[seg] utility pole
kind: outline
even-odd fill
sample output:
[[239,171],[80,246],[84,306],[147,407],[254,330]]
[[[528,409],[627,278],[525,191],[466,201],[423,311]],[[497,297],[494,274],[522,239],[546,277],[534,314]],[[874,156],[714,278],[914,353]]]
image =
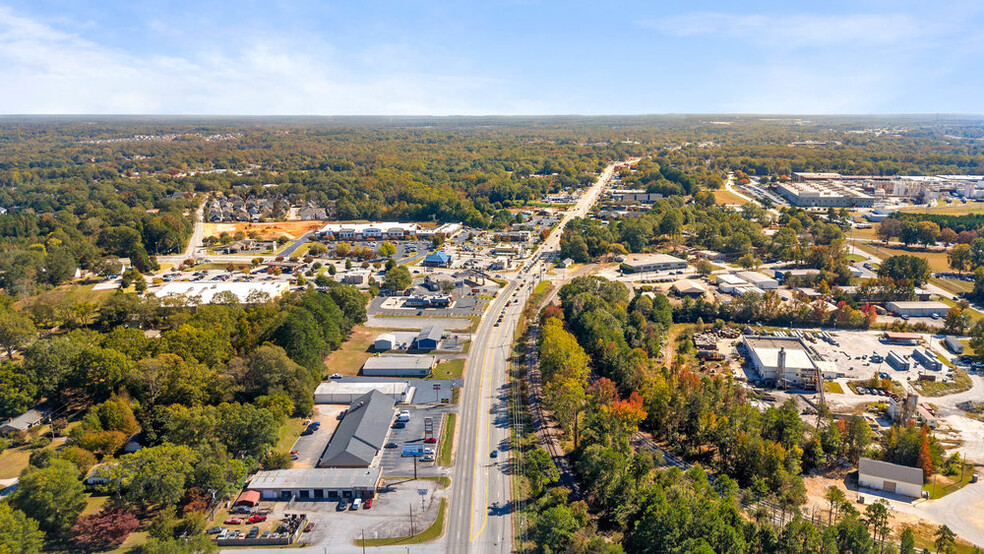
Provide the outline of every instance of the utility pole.
[[411,531],[411,537],[415,535],[413,520],[412,508],[412,504],[408,504],[409,508],[410,517]]
[[365,545],[365,540],[364,529],[362,529],[362,550],[363,554],[365,554],[366,550]]
[[414,469],[414,480],[417,480],[417,456],[415,456],[413,457]]

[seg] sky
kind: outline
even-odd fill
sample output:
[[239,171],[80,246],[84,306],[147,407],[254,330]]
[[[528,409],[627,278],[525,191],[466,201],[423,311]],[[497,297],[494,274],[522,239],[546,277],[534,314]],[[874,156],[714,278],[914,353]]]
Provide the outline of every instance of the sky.
[[472,115],[738,113],[852,114],[869,113],[984,113],[984,3],[980,0],[936,1],[881,0],[668,2],[664,1],[411,0],[289,1],[267,0],[0,0],[0,114],[429,115]]

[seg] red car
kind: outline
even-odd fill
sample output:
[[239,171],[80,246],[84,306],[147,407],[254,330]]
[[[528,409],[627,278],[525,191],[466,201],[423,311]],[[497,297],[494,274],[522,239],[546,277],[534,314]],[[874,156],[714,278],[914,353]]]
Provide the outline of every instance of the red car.
[[437,439],[434,437],[429,437],[423,440],[426,443],[437,443]]
[[267,520],[267,516],[266,515],[258,514],[253,514],[255,515],[252,515],[247,519],[247,523],[253,523],[262,522]]
[[364,509],[369,509],[372,507],[373,503],[373,499],[371,497],[364,502]]
[[238,517],[229,517],[222,523],[229,525],[236,525],[241,524],[243,523],[243,519]]
[[309,522],[305,527],[302,532],[311,532],[315,527],[315,523],[313,522]]

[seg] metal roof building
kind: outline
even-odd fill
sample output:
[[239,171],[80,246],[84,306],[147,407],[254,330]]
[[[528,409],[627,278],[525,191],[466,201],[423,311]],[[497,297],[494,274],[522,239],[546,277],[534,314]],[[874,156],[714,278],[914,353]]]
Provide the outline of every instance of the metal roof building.
[[436,350],[439,346],[444,333],[443,327],[437,326],[428,326],[423,328],[415,338],[411,346],[412,349],[416,350],[429,351]]
[[864,458],[860,458],[858,468],[859,473],[858,478],[859,486],[871,489],[889,492],[917,498],[922,495],[923,475],[923,469]]
[[919,317],[930,316],[933,314],[944,315],[951,307],[939,301],[894,301],[886,303],[886,309],[900,316],[905,315],[913,317]]
[[383,446],[392,421],[395,402],[392,398],[376,390],[372,390],[353,401],[344,417],[341,421],[317,464],[318,468],[333,467],[369,467]]
[[405,381],[359,382],[331,380],[320,384],[314,392],[314,402],[320,404],[350,404],[363,395],[375,390],[391,398],[398,403],[411,403],[417,387],[411,386]]
[[422,377],[428,375],[436,363],[436,356],[428,355],[398,354],[382,354],[368,359],[363,366],[362,371],[363,375],[370,376],[413,377]]
[[667,254],[653,254],[651,255],[642,255],[636,256],[623,263],[627,266],[634,272],[639,273],[673,269],[685,269],[687,266],[687,261]]
[[382,473],[380,468],[339,469],[286,469],[257,472],[246,487],[250,490],[258,491],[264,500],[288,500],[292,498],[300,500],[336,500],[340,498],[372,498],[380,482]]

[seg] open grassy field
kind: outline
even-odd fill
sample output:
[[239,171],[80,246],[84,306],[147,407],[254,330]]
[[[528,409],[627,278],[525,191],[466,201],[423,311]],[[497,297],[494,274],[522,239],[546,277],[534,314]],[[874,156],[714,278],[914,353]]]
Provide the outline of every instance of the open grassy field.
[[734,204],[741,205],[745,204],[749,201],[730,191],[722,189],[712,191],[714,195],[717,204]]
[[[984,314],[977,310],[969,307],[963,311],[971,318],[972,322],[975,322],[983,318],[984,318]],[[943,297],[941,296],[938,300],[952,307],[957,307],[957,302],[949,298]]]
[[929,279],[929,283],[933,284],[951,293],[958,295],[971,292],[973,289],[973,283],[964,281],[958,281],[943,279],[933,277]]
[[437,460],[437,464],[443,466],[452,466],[452,457],[457,414],[452,412],[447,414],[444,420],[438,452]]
[[892,247],[887,247],[877,243],[858,241],[854,241],[855,246],[884,260],[892,256],[901,255],[910,255],[925,259],[929,262],[929,266],[932,271],[948,271],[950,270],[946,251],[929,251],[919,248],[907,249]]
[[979,213],[984,212],[984,202],[969,202],[965,204],[959,203],[938,205],[932,208],[928,209],[924,207],[911,207],[903,208],[899,211],[910,213],[928,213],[944,215],[965,215],[973,213]]
[[941,498],[957,490],[970,483],[975,471],[974,466],[966,466],[961,472],[961,474],[952,477],[937,474],[931,477],[930,482],[925,483],[922,490],[929,494],[930,499],[934,499]]
[[454,359],[446,360],[439,362],[433,371],[430,379],[458,379],[462,376],[465,364],[465,358],[456,358]]
[[921,394],[925,396],[938,396],[966,391],[970,389],[972,385],[972,381],[966,372],[955,368],[953,371],[954,380],[950,382],[945,383],[941,381],[913,381],[913,386]]
[[872,223],[872,227],[865,229],[858,229],[854,228],[847,232],[847,236],[851,238],[878,239],[876,232],[880,223]]
[[393,331],[389,329],[373,328],[362,326],[356,326],[352,331],[349,337],[339,349],[329,355],[325,361],[327,373],[340,373],[347,376],[354,376],[358,374],[366,360],[373,354],[368,351],[377,335]]
[[823,382],[824,391],[832,393],[843,394],[844,392],[843,388],[840,383],[834,382]]

